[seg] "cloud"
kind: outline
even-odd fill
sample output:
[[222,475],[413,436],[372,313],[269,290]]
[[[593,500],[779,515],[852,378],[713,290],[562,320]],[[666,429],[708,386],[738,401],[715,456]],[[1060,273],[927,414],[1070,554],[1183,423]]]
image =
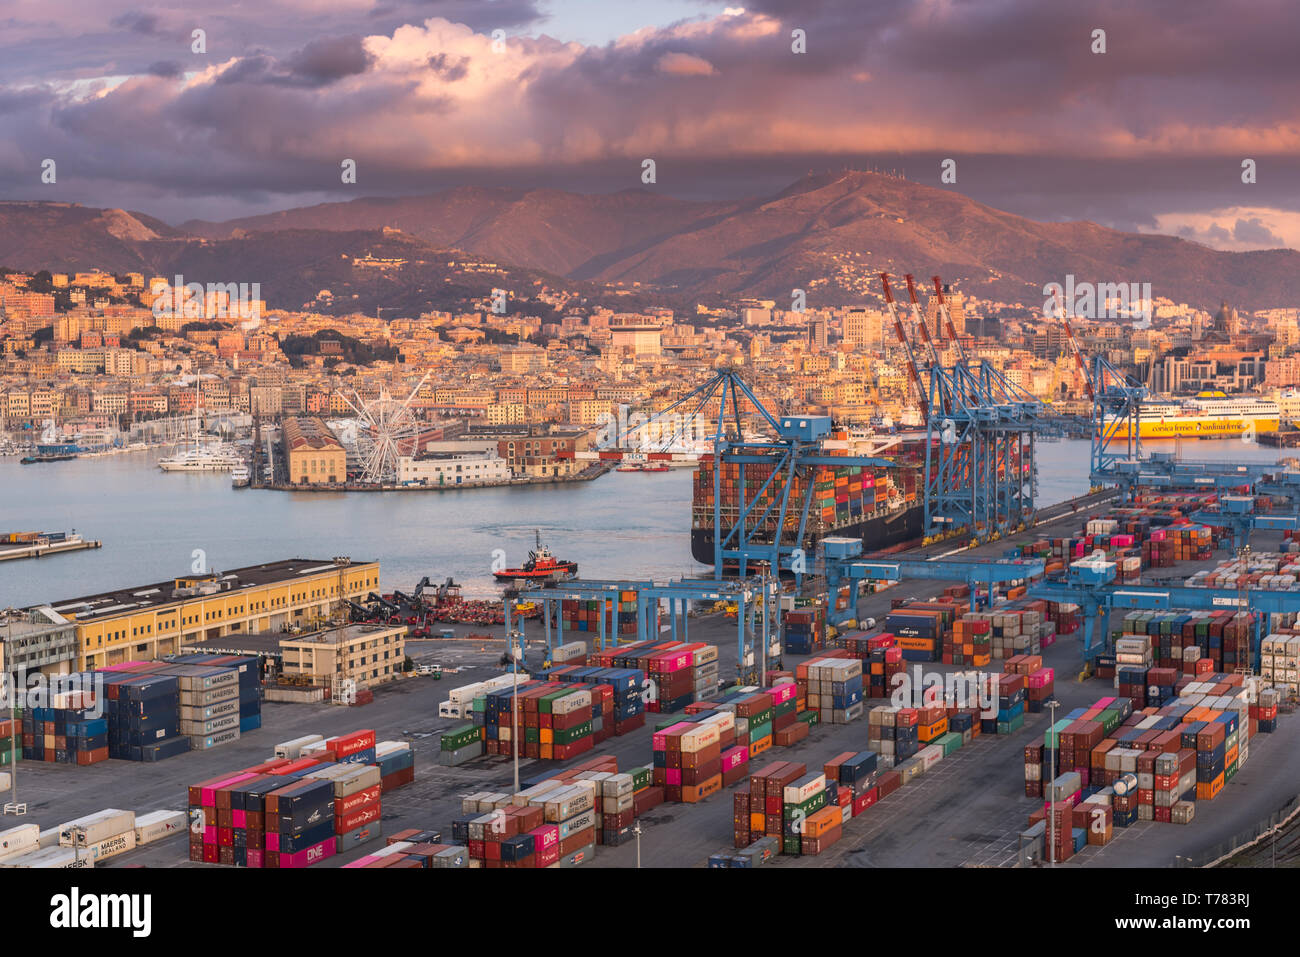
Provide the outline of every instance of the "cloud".
[[367,69],[371,58],[365,49],[363,39],[358,35],[314,40],[289,58],[288,67],[293,73],[310,81],[321,83],[328,83],[341,78],[362,73]]
[[1202,212],[1185,212],[1157,215],[1154,231],[1169,233],[1226,251],[1240,251],[1285,248],[1300,248],[1300,212],[1282,209],[1249,207],[1229,207]]
[[705,59],[690,54],[673,52],[661,55],[656,62],[656,69],[662,73],[679,76],[711,76],[715,72],[713,66]]
[[148,75],[153,76],[167,78],[175,78],[180,77],[183,71],[181,65],[175,61],[159,61],[149,65],[145,70]]
[[[1124,228],[1187,228],[1199,241],[1247,246],[1297,240],[1297,232],[1269,217],[1300,206],[1300,109],[1294,96],[1300,67],[1291,47],[1300,27],[1300,6],[1285,0],[1242,0],[1230,18],[1213,0],[1137,0],[1092,8],[1018,0],[974,4],[924,0],[763,0],[628,33],[608,43],[586,46],[536,32],[546,18],[530,0],[265,0],[198,13],[139,0],[69,0],[66,15],[45,22],[30,13],[0,38],[0,195],[26,190],[33,163],[46,156],[77,155],[78,178],[67,187],[131,193],[175,203],[238,188],[247,201],[285,205],[326,188],[341,155],[358,159],[365,188],[390,193],[493,178],[580,188],[637,186],[641,158],[660,161],[659,190],[683,196],[724,189],[755,195],[812,169],[854,164],[901,168],[920,182],[937,182],[940,158],[959,158],[958,189],[997,206],[1045,219],[1087,219]],[[1251,205],[1271,214],[1207,214],[1240,206],[1239,165],[1245,155],[1261,163]],[[194,24],[208,31],[208,55],[191,54],[188,33]],[[1108,32],[1108,53],[1090,53],[1091,30],[1101,24]],[[489,33],[499,27],[510,33],[505,53],[494,52]],[[807,54],[791,52],[791,30],[806,31]],[[174,149],[145,150],[161,134]]]

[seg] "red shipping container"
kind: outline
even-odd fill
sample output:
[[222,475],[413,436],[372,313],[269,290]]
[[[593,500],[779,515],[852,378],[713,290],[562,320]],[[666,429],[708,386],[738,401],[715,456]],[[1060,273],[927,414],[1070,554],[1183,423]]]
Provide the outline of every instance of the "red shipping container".
[[336,817],[341,817],[368,804],[379,800],[382,792],[382,785],[376,785],[356,793],[343,797],[336,797],[334,803],[334,813]]
[[327,740],[326,744],[329,749],[333,751],[338,760],[374,747],[376,743],[376,735],[374,730],[359,730]]
[[335,834],[345,834],[369,823],[379,820],[382,814],[381,802],[378,798],[356,809],[341,815],[335,814]]

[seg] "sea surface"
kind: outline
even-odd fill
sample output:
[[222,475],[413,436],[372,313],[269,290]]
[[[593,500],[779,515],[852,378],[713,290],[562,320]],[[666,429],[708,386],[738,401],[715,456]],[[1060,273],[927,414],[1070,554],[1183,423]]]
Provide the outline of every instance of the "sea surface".
[[[580,577],[608,579],[668,579],[707,571],[691,559],[689,544],[693,469],[661,473],[609,473],[593,481],[544,486],[387,493],[300,493],[232,488],[228,473],[164,473],[156,467],[160,452],[141,452],[22,466],[14,456],[0,459],[0,531],[71,531],[105,543],[102,549],[0,563],[0,606],[22,606],[79,597],[114,588],[150,584],[190,573],[198,559],[217,571],[291,557],[327,560],[337,555],[381,562],[382,589],[410,590],[426,574],[436,583],[451,575],[471,596],[499,595],[490,574],[496,549],[512,567],[523,563],[537,533],[559,558],[578,562]],[[1068,440],[1038,444],[1040,506],[1088,491],[1089,442]],[[1183,458],[1270,463],[1290,453],[1229,439],[1181,443]],[[1173,451],[1174,443],[1151,443],[1145,448]]]

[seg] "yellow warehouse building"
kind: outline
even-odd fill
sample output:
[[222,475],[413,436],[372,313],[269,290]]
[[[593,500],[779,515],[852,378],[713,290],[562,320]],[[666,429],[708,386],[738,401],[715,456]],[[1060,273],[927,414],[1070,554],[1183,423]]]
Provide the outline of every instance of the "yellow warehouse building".
[[236,633],[281,631],[293,625],[307,626],[329,615],[342,599],[356,600],[379,586],[379,563],[338,558],[330,560],[291,559],[209,574],[185,576],[168,581],[52,603],[53,610],[74,624],[77,638],[77,669],[83,670],[177,653],[183,646]]

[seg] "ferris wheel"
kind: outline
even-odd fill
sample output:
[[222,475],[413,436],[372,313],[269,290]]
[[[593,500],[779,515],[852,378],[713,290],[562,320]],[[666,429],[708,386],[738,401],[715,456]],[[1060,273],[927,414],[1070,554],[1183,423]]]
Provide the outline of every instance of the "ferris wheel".
[[361,467],[361,479],[368,483],[382,484],[396,479],[399,456],[413,454],[421,426],[410,405],[428,378],[428,373],[404,400],[392,396],[382,387],[378,397],[366,401],[353,389],[351,395],[338,393],[357,416],[357,452]]

